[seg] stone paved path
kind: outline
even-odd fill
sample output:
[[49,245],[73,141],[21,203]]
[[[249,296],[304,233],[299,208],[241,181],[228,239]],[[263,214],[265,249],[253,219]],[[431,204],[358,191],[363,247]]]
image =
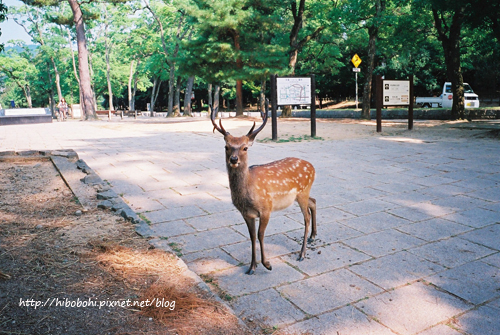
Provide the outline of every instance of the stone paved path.
[[[310,161],[316,167],[317,177],[311,194],[318,202],[318,238],[309,249],[303,262],[296,261],[303,229],[302,218],[298,206],[273,214],[266,233],[266,248],[274,269],[270,272],[260,265],[253,277],[244,274],[250,262],[250,244],[244,220],[231,204],[223,157],[223,139],[217,134],[212,134],[209,121],[199,121],[165,125],[128,122],[118,123],[87,123],[77,122],[0,127],[0,150],[35,150],[72,148],[139,213],[148,219],[158,236],[157,245],[166,244],[179,253],[192,270],[217,284],[237,314],[251,324],[280,329],[289,334],[319,334],[364,335],[371,334],[474,335],[499,334],[500,324],[500,141],[493,139],[451,139],[433,140],[390,137],[371,137],[347,140],[291,143],[256,143],[249,151],[251,163],[257,164],[288,156],[296,156]],[[247,133],[244,129],[236,128],[233,133]]]

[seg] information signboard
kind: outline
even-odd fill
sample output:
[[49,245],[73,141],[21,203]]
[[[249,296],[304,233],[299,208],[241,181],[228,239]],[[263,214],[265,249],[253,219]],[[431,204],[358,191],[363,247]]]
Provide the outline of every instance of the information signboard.
[[277,105],[311,105],[311,77],[276,77],[277,95]]
[[383,100],[382,102],[384,106],[409,105],[410,99],[410,80],[383,80],[382,89],[383,87]]

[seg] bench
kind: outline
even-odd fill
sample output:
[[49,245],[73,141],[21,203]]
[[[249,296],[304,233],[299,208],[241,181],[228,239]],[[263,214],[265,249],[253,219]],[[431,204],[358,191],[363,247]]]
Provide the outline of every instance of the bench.
[[116,113],[116,111],[106,110],[96,110],[96,115],[107,115],[109,120],[111,118],[111,114],[113,113]]
[[129,117],[135,117],[135,119],[138,115],[142,115],[142,112],[139,110],[132,111],[124,110],[126,111],[121,110],[117,110],[111,111],[113,110],[97,110],[96,113],[98,115],[107,115],[109,120],[111,118],[111,114],[115,115],[116,116],[120,116],[123,120],[123,116],[125,115]]

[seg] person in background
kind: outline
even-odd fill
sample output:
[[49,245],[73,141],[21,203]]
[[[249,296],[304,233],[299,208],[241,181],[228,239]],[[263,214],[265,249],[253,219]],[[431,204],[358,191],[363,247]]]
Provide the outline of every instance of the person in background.
[[60,102],[59,102],[57,106],[59,111],[60,119],[62,121],[66,120],[66,115],[68,108],[68,106],[64,98],[62,98]]

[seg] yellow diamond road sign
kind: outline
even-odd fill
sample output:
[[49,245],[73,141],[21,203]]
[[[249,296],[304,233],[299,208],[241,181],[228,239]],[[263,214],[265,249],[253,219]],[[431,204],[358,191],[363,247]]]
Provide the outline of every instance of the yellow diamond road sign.
[[354,65],[357,69],[358,67],[362,61],[361,61],[360,57],[356,54],[352,57],[351,61]]

